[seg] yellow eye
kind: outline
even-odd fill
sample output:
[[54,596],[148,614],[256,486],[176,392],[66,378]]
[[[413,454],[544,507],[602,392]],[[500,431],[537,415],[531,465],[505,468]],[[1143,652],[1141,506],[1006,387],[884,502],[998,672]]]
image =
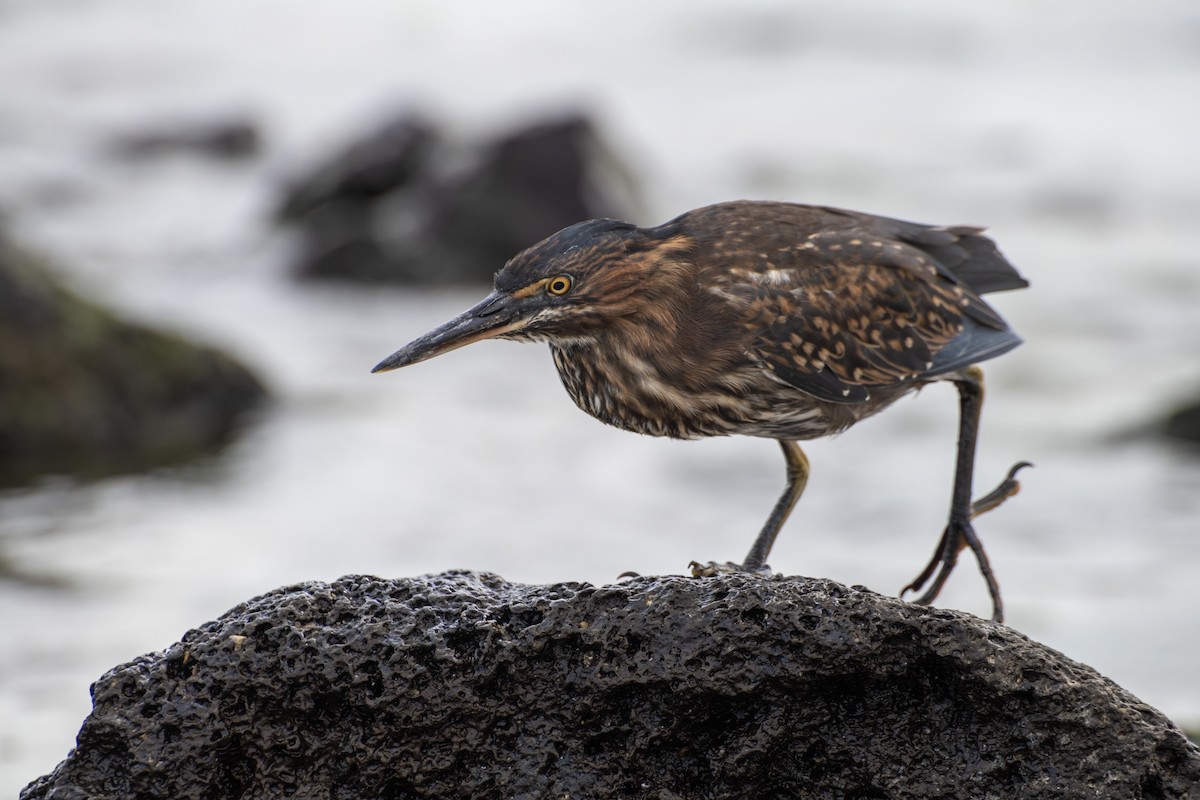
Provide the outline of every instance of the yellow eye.
[[564,295],[571,289],[572,281],[570,277],[566,275],[561,275],[552,278],[547,282],[546,287],[548,292],[553,295],[559,296]]

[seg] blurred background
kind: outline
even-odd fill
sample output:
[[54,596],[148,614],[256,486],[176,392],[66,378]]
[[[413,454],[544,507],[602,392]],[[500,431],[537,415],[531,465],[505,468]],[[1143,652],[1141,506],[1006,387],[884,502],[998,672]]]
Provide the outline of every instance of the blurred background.
[[[368,375],[377,360],[482,296],[491,273],[519,248],[580,216],[607,214],[655,225],[691,207],[742,197],[838,205],[925,222],[984,224],[1033,288],[990,298],[1028,343],[990,365],[976,488],[989,489],[1017,459],[1035,461],[1018,498],[978,522],[1016,629],[1094,667],[1185,726],[1200,726],[1200,457],[1194,443],[1200,378],[1200,6],[1189,0],[958,3],[952,0],[818,2],[414,2],[410,0],[0,0],[0,691],[0,793],[11,794],[64,758],[89,707],[88,685],[108,668],[168,644],[242,600],[284,584],[364,573],[395,577],[466,567],[522,582],[612,582],[620,572],[681,573],[690,559],[740,559],[783,485],[783,463],[773,442],[745,439],[676,442],[638,437],[599,425],[569,403],[543,346],[485,343],[396,374]],[[833,578],[893,595],[925,564],[940,534],[949,500],[957,407],[953,388],[936,385],[836,439],[811,443],[812,481],[770,559],[776,571]],[[973,563],[965,557],[939,602],[987,616],[989,600]]]

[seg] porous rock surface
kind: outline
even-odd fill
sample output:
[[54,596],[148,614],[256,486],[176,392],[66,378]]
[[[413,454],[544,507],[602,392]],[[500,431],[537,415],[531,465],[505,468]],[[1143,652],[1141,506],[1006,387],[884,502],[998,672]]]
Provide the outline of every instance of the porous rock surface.
[[807,798],[1180,798],[1200,796],[1200,751],[1160,714],[1091,670],[1005,627],[954,611],[927,609],[823,580],[747,576],[637,578],[617,585],[513,585],[491,574],[455,572],[398,581],[359,576],[283,588],[250,601],[189,633],[177,645],[112,670],[93,685],[94,708],[66,762],[25,789],[22,798]]

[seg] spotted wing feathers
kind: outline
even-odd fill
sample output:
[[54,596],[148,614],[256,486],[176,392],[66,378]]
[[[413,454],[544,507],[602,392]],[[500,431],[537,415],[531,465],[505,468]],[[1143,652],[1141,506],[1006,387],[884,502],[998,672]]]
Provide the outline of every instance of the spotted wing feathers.
[[[780,204],[778,214],[763,219],[763,208],[756,209],[752,231],[733,223],[726,231],[724,248],[718,246],[707,283],[742,311],[751,354],[779,379],[822,400],[843,403],[864,402],[874,388],[937,377],[1014,348],[1022,341],[968,283],[968,278],[992,289],[1016,288],[1025,282],[986,239],[970,228],[935,228],[835,210]],[[755,251],[739,250],[739,241],[754,241]],[[977,252],[982,264],[972,264]]]

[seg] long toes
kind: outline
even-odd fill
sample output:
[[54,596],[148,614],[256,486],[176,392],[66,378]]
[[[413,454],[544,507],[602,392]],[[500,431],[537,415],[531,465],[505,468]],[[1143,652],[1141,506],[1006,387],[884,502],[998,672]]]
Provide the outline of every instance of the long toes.
[[[948,561],[942,562],[941,566],[933,580],[923,594],[912,601],[915,604],[925,606],[931,605],[939,595],[956,564],[956,557]],[[914,587],[914,591],[920,587]]]
[[[948,526],[945,530],[930,560],[922,571],[909,583],[901,589],[899,596],[903,597],[910,592],[920,591],[926,585],[939,569],[947,574],[938,573],[938,578],[935,582],[937,589],[931,589],[934,598],[949,575],[945,565],[950,564],[949,569],[953,570],[953,563],[964,545],[961,535]],[[929,592],[922,596],[927,597]]]
[[689,563],[689,569],[693,577],[701,578],[706,577],[713,577],[724,574],[733,574],[742,571],[740,565],[731,562],[719,563],[712,561],[702,563],[694,560]]
[[768,566],[764,564],[758,567],[749,567],[731,562],[726,562],[721,564],[711,561],[703,563],[692,560],[689,564],[689,569],[693,577],[713,577],[718,575],[737,574],[751,574],[769,576],[773,573]]
[[914,580],[902,587],[898,595],[901,599],[907,594],[918,591],[927,583],[932,573],[931,569],[917,576]]
[[1020,491],[1021,486],[1016,477],[1020,470],[1034,466],[1031,462],[1021,461],[1012,466],[1006,476],[996,488],[971,504],[971,515],[972,519],[995,509]]

